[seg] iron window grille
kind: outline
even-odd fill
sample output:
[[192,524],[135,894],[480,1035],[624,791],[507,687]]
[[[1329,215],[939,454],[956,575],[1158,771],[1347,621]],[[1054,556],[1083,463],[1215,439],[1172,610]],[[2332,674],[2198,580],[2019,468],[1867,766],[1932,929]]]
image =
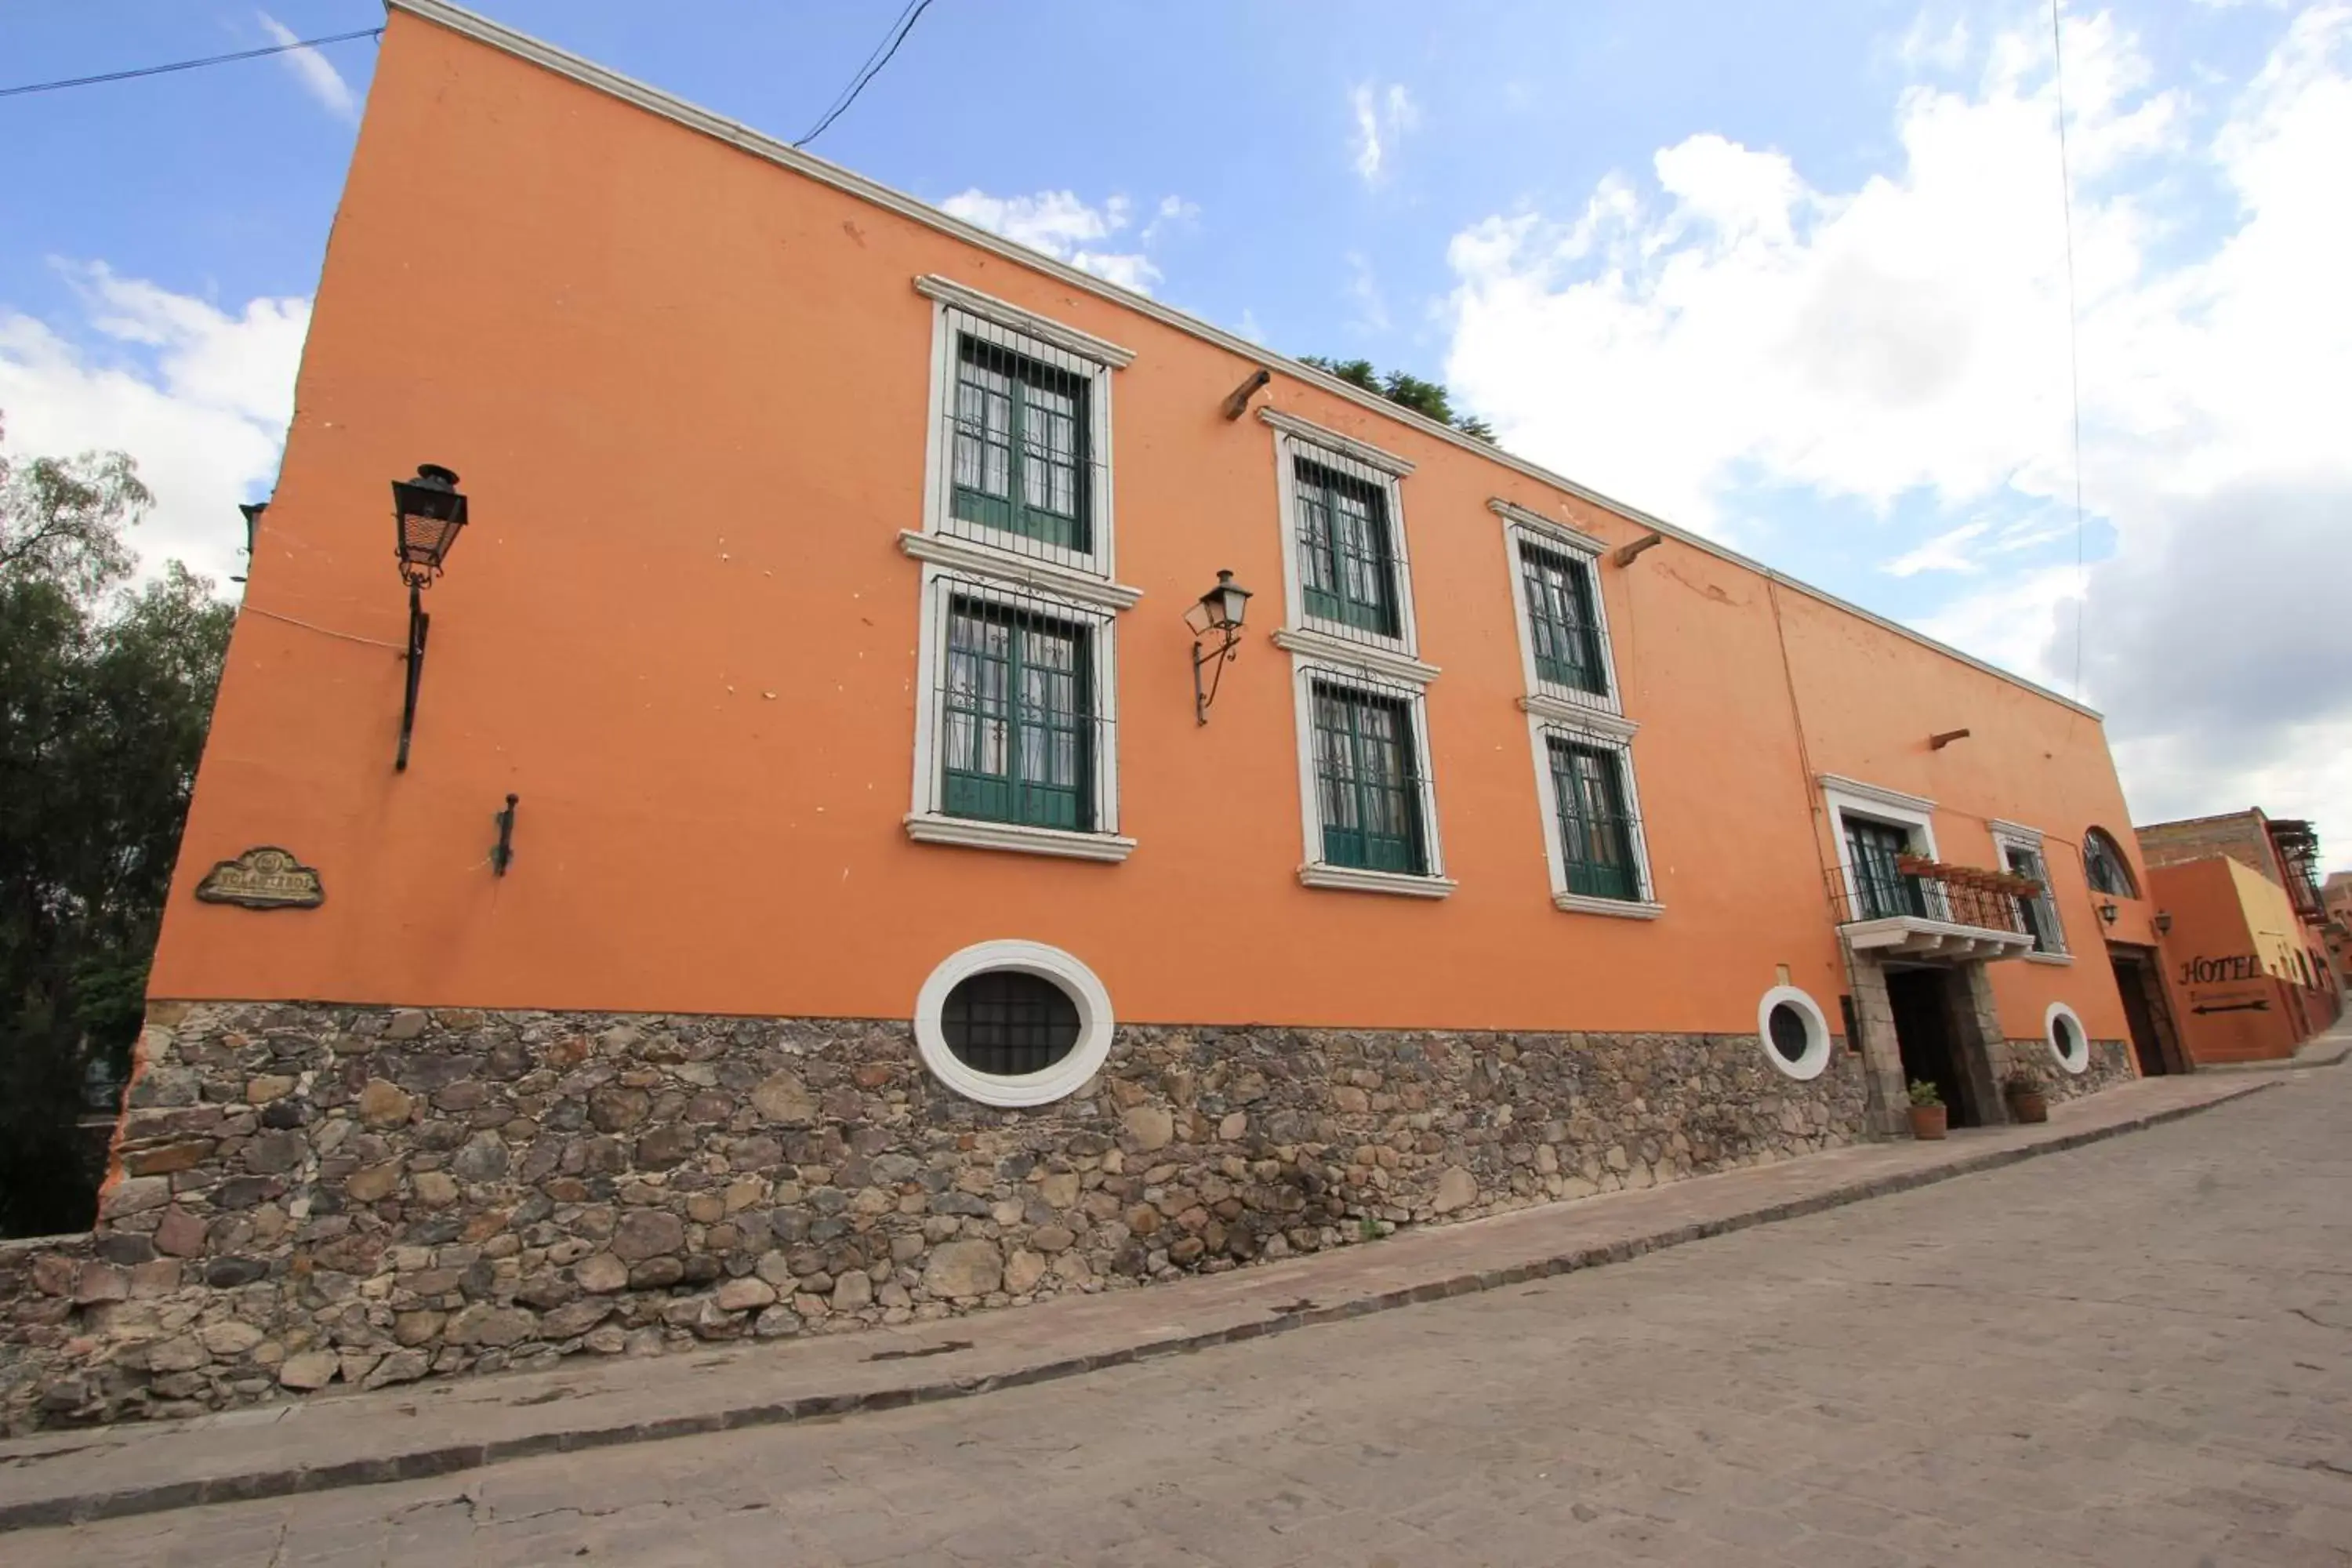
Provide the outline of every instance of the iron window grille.
[[2120,848],[2103,829],[2093,827],[2086,831],[2082,847],[2086,879],[2094,891],[2116,898],[2137,899],[2139,895],[2126,861]]
[[1899,870],[1899,859],[1915,853],[1910,834],[1906,828],[1850,816],[1843,819],[1859,920],[1873,920],[1906,916],[1926,919],[1946,918],[1923,879]]
[[1630,753],[1624,746],[1588,736],[1547,731],[1544,738],[1551,776],[1566,891],[1576,896],[1633,902],[1646,900],[1642,828],[1630,786]]
[[1102,767],[1112,747],[1111,725],[1097,670],[1097,644],[1109,631],[1111,616],[974,579],[941,578],[936,602],[939,674],[933,688],[935,752],[928,809],[939,815],[1077,832],[1103,831]]
[[1023,971],[995,969],[971,975],[956,984],[943,1002],[940,1016],[940,1033],[955,1059],[976,1071],[998,1077],[1019,1077],[1045,1071],[1067,1057],[1077,1042],[1081,1020],[1069,994],[1049,979]]
[[952,309],[944,313],[951,348],[942,370],[948,387],[943,402],[946,498],[941,530],[1019,554],[1091,568],[1104,529],[1108,475],[1102,416],[1102,368],[1087,359]]
[[1303,608],[1308,616],[1380,638],[1395,639],[1402,633],[1397,585],[1400,562],[1388,510],[1386,485],[1359,478],[1303,454],[1292,458]]
[[2043,890],[2035,896],[2019,896],[2016,900],[2022,929],[2033,938],[2033,952],[2060,956],[2067,952],[2063,929],[2042,858],[2037,850],[2022,845],[2011,845],[2003,847],[2004,866],[2011,874],[2042,882]]
[[1538,685],[1608,699],[1611,687],[1606,637],[1595,608],[1595,588],[1591,563],[1578,555],[1540,544],[1522,534],[1517,542],[1531,648]]
[[1359,678],[1316,673],[1307,679],[1319,857],[1328,865],[1416,876],[1430,875],[1432,801],[1422,761],[1417,690]]

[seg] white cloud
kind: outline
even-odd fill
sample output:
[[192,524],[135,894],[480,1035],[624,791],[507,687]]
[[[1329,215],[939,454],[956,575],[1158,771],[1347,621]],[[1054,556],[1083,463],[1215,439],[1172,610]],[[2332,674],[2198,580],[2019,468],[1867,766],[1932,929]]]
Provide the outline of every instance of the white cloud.
[[[1655,154],[1651,190],[1622,175],[1601,181],[1580,213],[1496,215],[1454,236],[1451,386],[1494,419],[1508,447],[1691,525],[1722,533],[1753,510],[1759,486],[1914,511],[1916,498],[1944,512],[1941,535],[1886,563],[1896,575],[1959,572],[1981,586],[1920,620],[1923,629],[2065,690],[2074,684],[2077,605],[2085,698],[2104,707],[2137,812],[2145,818],[2261,803],[2276,815],[2320,816],[2344,858],[2352,842],[2352,643],[2331,628],[2352,571],[2352,443],[2344,437],[2352,374],[2352,294],[2339,279],[2352,217],[2341,196],[2343,149],[2352,145],[2352,8],[2337,1],[2302,8],[2253,79],[2196,98],[2156,79],[2147,58],[2107,16],[2066,24],[2085,505],[2114,528],[2116,553],[2079,578],[2074,567],[2066,270],[2046,24],[2032,12],[1979,46],[1934,28],[1906,41],[1916,68],[1978,62],[1964,89],[1914,82],[1895,104],[1895,164],[1850,189],[1818,188],[1783,154],[1699,132]],[[2191,202],[2218,183],[2231,199],[2217,215]],[[2022,518],[1987,531],[1986,510]]]
[[26,315],[0,309],[0,403],[13,455],[63,455],[91,449],[121,449],[132,455],[155,498],[154,510],[131,537],[147,573],[175,557],[226,588],[228,576],[242,573],[243,524],[235,506],[264,496],[274,477],[292,406],[295,374],[310,317],[308,300],[257,298],[234,313],[92,264],[65,268],[84,307],[83,328],[98,341],[83,342]]
[[1349,97],[1354,127],[1351,142],[1351,162],[1358,175],[1366,184],[1378,184],[1400,140],[1420,125],[1420,111],[1403,84],[1394,82],[1383,89],[1370,82],[1353,87]]
[[1906,577],[1927,572],[1978,573],[1983,569],[1978,561],[1963,549],[1985,534],[1992,525],[1981,521],[1958,526],[1882,564],[1880,570],[1893,576]]
[[[1142,249],[1113,250],[1104,245],[1133,225],[1133,205],[1126,195],[1113,195],[1097,208],[1067,190],[1041,192],[1033,195],[996,196],[973,187],[939,203],[943,211],[1137,292],[1149,293],[1162,275]],[[1151,219],[1137,237],[1136,243],[1148,247],[1171,227],[1196,221],[1199,206],[1173,195],[1161,198]]]
[[[316,48],[299,48],[277,56],[310,95],[339,118],[356,122],[360,116],[360,100],[331,61]],[[263,11],[256,15],[273,43],[282,47],[297,42],[299,36]]]

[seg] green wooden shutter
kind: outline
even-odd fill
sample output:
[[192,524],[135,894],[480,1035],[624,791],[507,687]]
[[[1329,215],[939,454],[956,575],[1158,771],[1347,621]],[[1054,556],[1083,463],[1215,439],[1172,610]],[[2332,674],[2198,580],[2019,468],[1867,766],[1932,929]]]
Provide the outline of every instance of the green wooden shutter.
[[975,599],[958,597],[950,605],[941,742],[943,809],[950,815],[1081,831],[1091,830],[1094,773],[1093,703],[1088,641],[1085,630]]
[[1421,791],[1409,703],[1317,682],[1312,688],[1314,752],[1325,863],[1417,875],[1426,870]]
[[1606,696],[1607,679],[1593,603],[1591,573],[1587,564],[1559,553],[1523,542],[1520,547],[1522,572],[1538,674],[1540,680]]
[[1301,458],[1293,463],[1304,607],[1309,616],[1354,626],[1388,637],[1398,635],[1400,625],[1396,588],[1396,567],[1384,487],[1363,481]]
[[1082,552],[1091,548],[1088,384],[1085,376],[1062,371],[969,334],[960,337],[951,419],[951,513],[959,519]]
[[1635,857],[1632,817],[1626,806],[1620,752],[1554,738],[1549,746],[1560,822],[1563,866],[1569,892],[1582,896],[1633,901],[1641,897],[1640,875]]

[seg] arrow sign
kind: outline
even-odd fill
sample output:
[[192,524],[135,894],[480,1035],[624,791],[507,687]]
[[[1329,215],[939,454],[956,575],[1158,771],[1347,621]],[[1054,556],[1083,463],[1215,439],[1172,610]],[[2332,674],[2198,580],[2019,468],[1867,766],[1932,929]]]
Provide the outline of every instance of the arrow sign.
[[2266,1000],[2256,1000],[2249,1002],[2218,1005],[2195,1005],[2190,1010],[2195,1014],[2214,1014],[2242,1011],[2267,1011],[2269,1004]]

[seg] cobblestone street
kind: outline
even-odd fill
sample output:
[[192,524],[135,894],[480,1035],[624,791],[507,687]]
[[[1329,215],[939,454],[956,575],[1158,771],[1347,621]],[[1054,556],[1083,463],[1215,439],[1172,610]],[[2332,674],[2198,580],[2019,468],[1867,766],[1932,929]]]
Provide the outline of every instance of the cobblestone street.
[[0,1558],[27,1563],[1013,1563],[1417,1565],[1654,1563],[1819,1568],[1938,1563],[2352,1564],[2352,1070],[2297,1073],[2273,1089],[2170,1125],[1899,1195],[1677,1248],[1622,1265],[1052,1384],[887,1414],[528,1460],[455,1478],[6,1536]]

